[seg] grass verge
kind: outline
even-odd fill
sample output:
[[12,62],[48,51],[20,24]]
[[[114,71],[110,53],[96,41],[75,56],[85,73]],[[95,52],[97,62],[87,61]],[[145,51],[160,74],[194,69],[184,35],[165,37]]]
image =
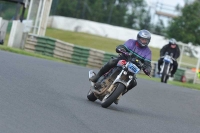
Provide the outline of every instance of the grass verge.
[[[200,85],[196,84],[189,83],[185,83],[176,81],[168,81],[167,85],[168,84],[169,84],[182,87],[189,88],[193,89],[200,90]],[[161,78],[153,78],[155,77],[149,78],[148,76],[141,74],[137,76],[140,78],[141,78],[154,81],[157,82],[161,82],[160,79]]]
[[30,56],[39,58],[46,59],[54,61],[63,62],[67,62],[56,58],[43,55],[35,53],[28,52],[24,50],[15,48],[7,47],[9,46],[0,45],[0,49],[4,51],[6,51],[19,54]]

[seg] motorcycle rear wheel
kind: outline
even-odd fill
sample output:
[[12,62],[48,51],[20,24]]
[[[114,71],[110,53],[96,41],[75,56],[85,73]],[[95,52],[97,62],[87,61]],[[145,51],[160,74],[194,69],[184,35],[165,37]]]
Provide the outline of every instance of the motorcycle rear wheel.
[[125,89],[125,86],[121,83],[117,83],[116,86],[117,87],[113,89],[115,90],[113,91],[109,94],[106,95],[103,99],[101,103],[101,106],[104,108],[106,108],[110,106],[120,95]]
[[96,96],[94,94],[91,90],[92,89],[90,89],[87,95],[88,100],[93,101],[93,102],[97,100]]

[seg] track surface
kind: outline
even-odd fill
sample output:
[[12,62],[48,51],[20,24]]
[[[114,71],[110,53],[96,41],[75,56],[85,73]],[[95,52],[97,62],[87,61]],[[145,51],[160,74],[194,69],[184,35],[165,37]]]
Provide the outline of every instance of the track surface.
[[0,132],[3,133],[124,133],[200,133],[200,91],[159,83],[142,79],[138,79],[138,86],[121,98],[118,105],[113,104],[107,109],[102,108],[99,101],[91,102],[87,100],[86,95],[89,89],[88,74],[89,68],[68,64],[45,60],[16,54],[0,51],[0,82],[1,86],[0,93]]

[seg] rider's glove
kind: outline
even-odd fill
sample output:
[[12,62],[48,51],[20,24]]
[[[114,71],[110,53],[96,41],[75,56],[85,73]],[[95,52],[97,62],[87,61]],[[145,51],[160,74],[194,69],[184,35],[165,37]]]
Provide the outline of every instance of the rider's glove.
[[121,49],[118,49],[121,53],[127,56],[130,54],[127,52],[126,51],[124,48],[119,48]]
[[150,71],[149,71],[145,69],[142,71],[147,75],[149,76],[150,75]]
[[149,67],[144,66],[143,71],[146,75],[150,75],[151,71],[151,68]]
[[123,48],[122,48],[117,49],[121,52],[125,52],[127,51]]

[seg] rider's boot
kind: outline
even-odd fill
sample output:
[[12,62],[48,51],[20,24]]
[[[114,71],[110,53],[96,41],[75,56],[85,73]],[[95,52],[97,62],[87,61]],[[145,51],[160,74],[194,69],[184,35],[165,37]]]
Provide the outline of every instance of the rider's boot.
[[170,73],[172,74],[169,76],[173,78],[174,77],[174,73]]
[[103,66],[96,75],[90,78],[89,80],[95,83],[96,83],[99,78],[108,71],[109,71],[109,65],[107,64]]
[[158,71],[157,73],[159,76],[160,72],[160,71]]
[[131,81],[129,86],[127,87],[126,91],[122,93],[122,95],[126,94],[126,93],[137,85],[137,84],[136,80],[132,80],[134,81]]
[[172,77],[173,78],[176,71],[176,68],[173,68],[171,72],[170,77]]
[[113,102],[117,105],[119,103],[119,99],[117,99]]
[[162,63],[163,62],[159,59],[157,66],[158,71],[157,74],[160,75],[161,68],[160,67]]
[[113,102],[116,104],[120,103],[119,102],[120,97],[122,94]]
[[97,81],[102,75],[98,73],[98,74],[95,75],[90,78],[89,80],[95,83],[97,82]]
[[137,84],[136,80],[132,80],[134,81],[131,81],[130,85],[128,86],[126,90],[128,90],[124,92],[113,102],[116,104],[120,103],[119,102],[120,96],[123,95],[136,86]]
[[160,75],[160,71],[161,71],[159,67],[157,73],[159,75]]

